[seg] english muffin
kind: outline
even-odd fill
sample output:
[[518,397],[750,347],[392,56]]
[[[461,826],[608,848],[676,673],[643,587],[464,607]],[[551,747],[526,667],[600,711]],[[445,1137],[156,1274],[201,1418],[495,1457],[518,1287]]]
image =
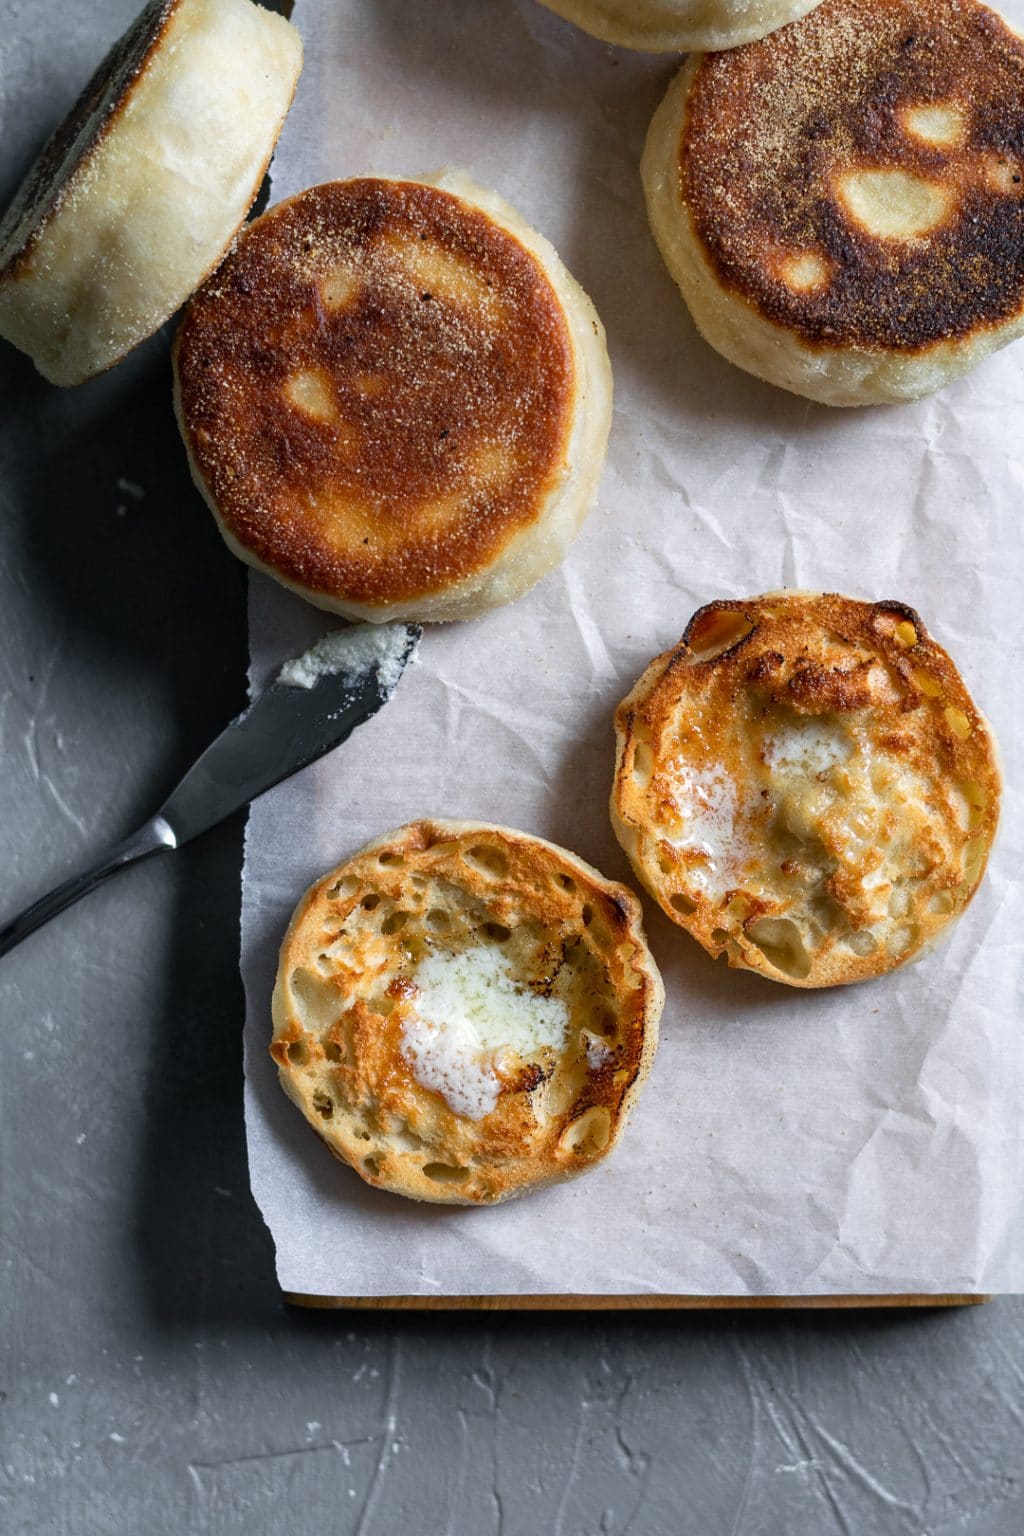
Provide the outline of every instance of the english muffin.
[[999,818],[1000,777],[994,740],[947,653],[930,637],[915,611],[900,602],[863,602],[835,595],[776,593],[750,599],[713,602],[693,615],[679,644],[652,662],[616,713],[617,756],[611,810],[613,826],[640,879],[670,917],[715,956],[792,986],[815,987],[865,980],[894,969],[922,951],[963,911],[982,877]]
[[583,1173],[605,1157],[615,1144],[651,1065],[663,1000],[662,981],[644,940],[637,898],[571,854],[536,837],[494,825],[434,820],[413,823],[376,840],[318,881],[299,902],[283,944],[273,1003],[274,1036],[271,1050],[284,1088],[331,1151],[370,1184],[420,1200],[460,1204],[492,1203]]
[[75,385],[113,365],[163,324],[218,262],[256,197],[293,95],[302,60],[300,36],[288,22],[247,0],[153,0],[114,46],[25,179],[0,226],[0,333],[29,355],[45,378],[59,385]]
[[724,357],[763,379],[827,405],[848,406],[915,400],[959,376],[1024,330],[1024,43],[995,13],[973,0],[825,0],[813,13],[760,42],[728,54],[692,57],[676,79],[652,122],[642,166],[652,231],[701,333]]
[[688,52],[696,49],[709,51],[732,48],[757,39],[807,13],[820,0],[541,0],[542,4],[602,41],[629,48],[654,52]]
[[318,186],[274,207],[245,230],[228,259],[190,305],[180,330],[175,354],[176,406],[194,477],[232,550],[320,607],[365,620],[470,618],[519,596],[562,559],[596,493],[610,424],[611,378],[603,331],[591,304],[549,245],[500,199],[451,170],[424,181],[364,178]]

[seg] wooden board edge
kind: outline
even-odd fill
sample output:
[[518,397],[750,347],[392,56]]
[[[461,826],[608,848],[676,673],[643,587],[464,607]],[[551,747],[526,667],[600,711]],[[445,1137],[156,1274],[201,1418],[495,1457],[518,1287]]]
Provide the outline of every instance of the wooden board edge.
[[283,1297],[290,1305],[319,1310],[462,1311],[587,1311],[798,1310],[910,1308],[942,1308],[980,1305],[992,1299],[989,1294],[884,1294],[780,1296],[716,1296],[661,1294],[544,1294],[461,1296],[371,1296],[337,1297],[285,1292]]

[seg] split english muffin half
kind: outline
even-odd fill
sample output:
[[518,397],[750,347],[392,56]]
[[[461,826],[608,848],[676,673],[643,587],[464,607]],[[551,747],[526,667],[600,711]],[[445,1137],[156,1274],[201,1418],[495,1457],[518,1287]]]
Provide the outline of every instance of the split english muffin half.
[[775,593],[753,599],[713,602],[693,615],[679,644],[653,661],[616,712],[616,765],[611,807],[613,826],[638,876],[668,916],[714,956],[793,986],[818,987],[870,979],[905,963],[930,945],[965,908],[981,881],[998,822],[1001,782],[995,741],[953,664],[913,610],[898,602],[869,603],[835,595]]
[[537,837],[486,823],[419,821],[377,839],[314,884],[298,904],[283,944],[273,1002],[273,1054],[284,1090],[332,1152],[370,1184],[420,1200],[461,1204],[488,1204],[578,1176],[602,1160],[614,1146],[651,1066],[664,997],[660,976],[643,936],[639,903],[628,889],[607,880],[577,857]]
[[161,326],[217,264],[255,199],[290,105],[302,63],[301,40],[292,25],[248,0],[153,0],[114,46],[25,179],[0,226],[0,334],[29,355],[44,377],[59,385],[76,385],[116,363]]
[[459,171],[420,181],[367,177],[316,186],[272,208],[244,231],[221,268],[191,302],[175,346],[175,404],[195,480],[233,552],[318,606],[364,621],[441,621],[475,617],[524,593],[563,558],[596,494],[610,425],[611,374],[601,325],[592,306],[549,244],[496,195],[476,187]]
[[812,13],[768,38],[731,53],[691,57],[652,120],[642,164],[651,227],[663,257],[706,341],[729,360],[768,382],[827,405],[852,406],[913,400],[941,388],[1024,331],[1024,41],[978,0],[825,0]]

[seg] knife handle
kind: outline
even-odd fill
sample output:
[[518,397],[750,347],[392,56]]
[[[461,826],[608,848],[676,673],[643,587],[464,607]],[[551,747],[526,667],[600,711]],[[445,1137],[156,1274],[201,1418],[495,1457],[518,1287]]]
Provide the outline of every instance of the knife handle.
[[0,956],[8,952],[38,928],[94,889],[112,874],[128,865],[177,846],[175,833],[167,821],[159,814],[153,817],[134,833],[117,844],[100,860],[84,871],[72,877],[38,900],[0,930]]

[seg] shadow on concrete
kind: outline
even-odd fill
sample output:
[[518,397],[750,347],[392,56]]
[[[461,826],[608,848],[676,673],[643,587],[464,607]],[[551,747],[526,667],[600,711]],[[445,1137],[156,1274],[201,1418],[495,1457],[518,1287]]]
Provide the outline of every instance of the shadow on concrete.
[[[81,731],[81,751],[109,760],[90,765],[110,800],[98,796],[77,851],[44,842],[37,867],[23,877],[39,885],[63,876],[58,859],[78,862],[86,844],[93,853],[149,816],[190,762],[246,701],[245,568],[228,553],[190,480],[171,408],[167,333],[146,344],[115,372],[71,392],[57,391],[40,379],[26,360],[4,349],[6,469],[12,487],[7,529],[26,597],[40,624],[69,634],[75,685],[89,701],[89,727]],[[124,912],[126,927],[137,921],[123,904],[148,900],[172,915],[170,934],[152,933],[155,974],[141,983],[131,1019],[117,1017],[127,1004],[111,984],[108,1017],[82,1018],[90,1061],[103,1040],[121,1039],[124,1057],[115,1064],[129,1127],[136,1131],[130,1162],[118,1172],[135,1197],[114,1203],[131,1214],[132,1231],[111,1234],[111,1263],[133,1267],[143,1309],[157,1328],[243,1320],[279,1307],[270,1240],[249,1193],[242,1112],[241,1039],[244,1000],[237,967],[243,818],[240,814],[195,844],[117,878],[90,900],[107,908],[73,909],[86,924]],[[122,1273],[111,1292],[126,1290]]]

